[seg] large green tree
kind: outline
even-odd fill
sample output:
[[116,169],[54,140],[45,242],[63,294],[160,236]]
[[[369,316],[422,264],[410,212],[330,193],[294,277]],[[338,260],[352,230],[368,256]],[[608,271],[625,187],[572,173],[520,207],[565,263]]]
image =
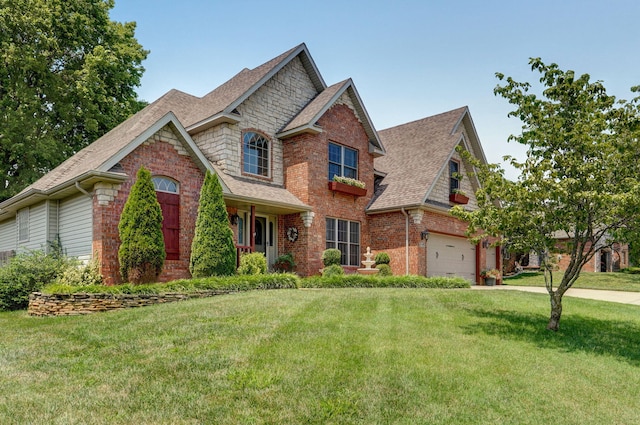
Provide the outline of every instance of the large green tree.
[[0,200],[7,199],[140,109],[144,104],[138,100],[134,89],[138,86],[144,69],[141,64],[148,54],[134,38],[135,23],[120,23],[109,20],[109,11],[114,5],[114,0],[0,0]]
[[[523,124],[521,135],[513,135],[508,139],[529,147],[523,162],[511,157],[504,157],[521,173],[516,181],[506,180],[501,166],[476,164],[482,187],[477,194],[480,209],[469,213],[455,207],[453,214],[470,222],[469,233],[479,239],[488,234],[498,236],[513,249],[527,252],[531,250],[542,255],[546,287],[550,296],[551,313],[547,329],[558,330],[562,311],[562,297],[578,278],[583,266],[592,259],[597,250],[610,247],[615,240],[632,231],[640,221],[640,148],[638,138],[638,97],[630,102],[620,101],[607,94],[601,81],[592,82],[587,74],[576,76],[572,70],[562,71],[556,64],[546,65],[538,58],[529,60],[532,70],[540,73],[540,87],[497,74],[498,79],[506,84],[496,86],[495,93],[506,99],[516,107],[509,115],[520,119]],[[560,250],[570,253],[570,261],[558,284],[554,281],[553,254]],[[569,242],[558,246],[558,238],[566,238]]]
[[193,277],[222,276],[235,274],[237,254],[223,196],[222,188],[217,176],[207,171],[201,191],[200,196],[194,236],[192,243],[190,262],[190,271]]

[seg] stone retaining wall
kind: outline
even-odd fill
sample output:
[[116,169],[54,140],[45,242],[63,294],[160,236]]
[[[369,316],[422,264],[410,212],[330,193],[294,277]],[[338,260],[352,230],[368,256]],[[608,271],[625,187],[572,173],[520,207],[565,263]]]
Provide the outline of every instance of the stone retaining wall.
[[103,294],[86,293],[64,294],[45,294],[38,292],[32,293],[29,297],[28,314],[32,316],[47,316],[80,315],[113,310],[141,307],[157,304],[182,301],[194,298],[202,298],[225,294],[231,292],[222,290],[211,290],[186,294],[182,293],[150,294]]

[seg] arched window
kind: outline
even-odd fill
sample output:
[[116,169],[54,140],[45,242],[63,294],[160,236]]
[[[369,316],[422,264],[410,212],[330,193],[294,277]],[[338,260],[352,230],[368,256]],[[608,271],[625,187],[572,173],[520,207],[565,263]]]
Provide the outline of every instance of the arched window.
[[151,177],[156,191],[172,193],[178,193],[178,183],[171,179],[166,177],[160,176]]
[[180,257],[180,203],[179,186],[178,182],[166,177],[160,176],[154,176],[152,178],[158,201],[161,207],[163,217],[162,228],[165,246],[166,260],[178,260]]
[[265,177],[269,177],[269,172],[270,168],[269,164],[270,152],[269,147],[270,149],[269,141],[263,136],[254,132],[248,132],[243,135],[243,168],[244,172]]

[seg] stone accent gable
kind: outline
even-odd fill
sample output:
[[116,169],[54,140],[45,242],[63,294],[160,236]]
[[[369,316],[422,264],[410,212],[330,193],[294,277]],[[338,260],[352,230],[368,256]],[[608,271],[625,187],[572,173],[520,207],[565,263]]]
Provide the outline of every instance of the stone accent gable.
[[361,119],[358,115],[356,111],[356,109],[351,98],[348,93],[348,92],[345,91],[338,99],[335,104],[338,105],[345,105],[348,107],[353,111],[354,115],[358,121],[362,124],[362,120]]
[[[240,124],[223,124],[194,135],[193,139],[208,159],[222,168],[225,173],[236,176],[253,177],[242,173],[242,131],[248,129],[254,129],[268,136],[271,142],[271,182],[278,185],[284,185],[282,158],[282,141],[276,138],[275,134],[279,131],[290,121],[318,94],[299,58],[295,58],[276,74],[240,105],[237,109],[241,116]],[[263,177],[254,179],[264,181]]]
[[171,129],[168,125],[166,125],[147,140],[143,143],[150,144],[161,141],[166,142],[172,145],[175,149],[179,155],[189,156],[189,154],[180,140]]

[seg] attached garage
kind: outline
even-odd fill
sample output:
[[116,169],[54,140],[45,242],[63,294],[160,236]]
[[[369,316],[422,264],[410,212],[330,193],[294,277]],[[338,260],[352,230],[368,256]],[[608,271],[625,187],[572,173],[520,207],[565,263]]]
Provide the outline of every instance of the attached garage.
[[476,280],[476,246],[472,245],[466,238],[431,233],[427,242],[427,276],[457,276],[465,278],[475,284]]

